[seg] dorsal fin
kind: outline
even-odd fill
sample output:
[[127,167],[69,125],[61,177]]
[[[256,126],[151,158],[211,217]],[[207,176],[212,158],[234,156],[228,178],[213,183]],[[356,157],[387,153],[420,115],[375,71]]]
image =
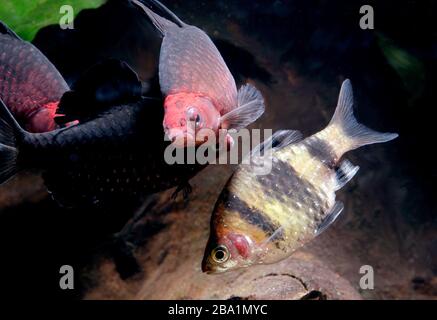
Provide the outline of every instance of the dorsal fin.
[[160,1],[156,0],[140,0],[142,1],[149,2],[151,3],[163,13],[165,13],[169,19],[180,27],[184,27],[188,25],[187,24],[183,22],[180,18],[163,4]]
[[73,85],[72,90],[64,94],[59,104],[57,112],[58,116],[55,119],[58,124],[64,124],[76,120],[83,120],[99,113],[115,105],[125,104],[137,101],[141,98],[142,89],[142,85],[136,72],[125,62],[113,59],[109,59],[92,67]]
[[281,131],[276,131],[273,135],[257,146],[251,151],[251,156],[260,155],[263,151],[265,155],[265,153],[270,150],[278,150],[285,147],[298,142],[302,140],[303,136],[301,132],[293,130],[279,130]]
[[0,33],[9,35],[10,36],[19,40],[22,40],[16,33],[7,26],[4,22],[0,21]]
[[[162,4],[158,1],[131,0],[132,3],[137,6],[144,11],[155,27],[158,30],[162,37],[166,34],[167,30],[173,27],[183,27],[187,25],[181,21],[178,17]],[[145,5],[143,2],[148,2],[157,7],[162,11],[163,11],[169,16],[171,20],[166,19],[166,18],[161,16]]]

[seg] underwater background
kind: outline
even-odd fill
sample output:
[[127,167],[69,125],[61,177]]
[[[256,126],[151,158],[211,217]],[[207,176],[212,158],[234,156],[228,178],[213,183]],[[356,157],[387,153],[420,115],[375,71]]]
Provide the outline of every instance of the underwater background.
[[[400,137],[391,143],[362,148],[348,154],[348,159],[361,168],[356,177],[336,195],[345,203],[345,211],[327,232],[274,268],[281,271],[274,274],[265,271],[260,281],[253,270],[212,277],[200,273],[200,263],[208,234],[209,218],[216,199],[233,169],[225,166],[210,166],[193,180],[193,191],[188,202],[170,200],[171,190],[150,198],[142,209],[151,211],[141,220],[125,225],[134,212],[124,203],[109,212],[60,210],[47,194],[38,174],[24,173],[0,188],[0,282],[3,290],[12,295],[25,293],[33,297],[130,299],[167,298],[302,298],[435,299],[437,295],[437,233],[436,186],[437,171],[434,157],[437,54],[437,2],[430,1],[224,0],[206,1],[168,0],[164,3],[187,23],[200,27],[212,37],[239,84],[250,80],[261,90],[267,102],[265,115],[251,127],[299,130],[308,135],[320,130],[329,122],[335,107],[341,80],[349,77],[354,85],[357,119],[375,130],[399,133]],[[55,65],[70,85],[92,65],[106,58],[117,58],[128,62],[150,86],[150,93],[157,90],[157,68],[160,40],[141,14],[121,0],[97,1],[70,1],[77,14],[73,30],[61,30],[57,22],[62,1],[22,1],[3,1],[0,5],[0,18],[21,36],[35,44]],[[59,290],[59,267],[68,263],[77,269],[76,291]],[[361,265],[372,265],[375,271],[375,290],[362,290],[359,285]],[[359,25],[361,5],[372,5],[375,12],[375,30],[362,30]],[[268,291],[275,286],[284,288],[279,294]]]

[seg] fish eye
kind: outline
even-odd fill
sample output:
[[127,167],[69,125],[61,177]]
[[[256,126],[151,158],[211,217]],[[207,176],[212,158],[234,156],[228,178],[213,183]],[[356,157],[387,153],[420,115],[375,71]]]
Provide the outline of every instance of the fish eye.
[[189,107],[186,113],[186,115],[189,121],[193,121],[194,122],[196,126],[200,127],[202,124],[202,118],[197,108],[193,107]]
[[199,125],[201,122],[201,118],[199,114],[197,114],[195,120],[196,125]]
[[198,114],[197,108],[193,107],[188,107],[187,112],[186,110],[186,115],[189,120],[194,121],[195,121],[196,118]]
[[222,245],[220,245],[213,250],[212,255],[212,259],[217,263],[223,263],[227,261],[229,259],[230,255],[228,250],[226,246]]

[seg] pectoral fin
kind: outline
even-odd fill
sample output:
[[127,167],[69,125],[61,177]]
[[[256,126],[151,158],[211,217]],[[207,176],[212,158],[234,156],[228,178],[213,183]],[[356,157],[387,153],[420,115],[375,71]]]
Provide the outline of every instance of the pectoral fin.
[[270,150],[277,150],[298,142],[302,140],[303,136],[301,132],[293,130],[281,130],[276,132],[270,137],[254,148],[251,152],[251,156],[259,155],[263,151],[265,155],[265,153]]
[[264,100],[259,90],[250,84],[246,84],[239,89],[238,96],[238,107],[226,114],[221,117],[221,127],[227,129],[234,129],[239,130],[246,127],[257,120],[264,112],[265,110]]

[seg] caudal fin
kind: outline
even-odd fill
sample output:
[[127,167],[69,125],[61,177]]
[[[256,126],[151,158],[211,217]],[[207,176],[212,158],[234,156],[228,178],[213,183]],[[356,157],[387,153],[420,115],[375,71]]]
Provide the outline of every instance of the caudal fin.
[[335,128],[340,130],[342,137],[338,140],[339,156],[345,152],[351,150],[358,148],[362,146],[377,143],[383,143],[394,139],[398,137],[398,134],[394,133],[381,133],[373,130],[359,123],[356,119],[353,113],[353,105],[354,101],[352,87],[350,80],[345,80],[342,85],[337,107],[333,117],[328,127],[328,128]]
[[18,154],[17,143],[17,137],[22,130],[5,105],[0,98],[0,185],[12,177],[17,173],[17,158]]

